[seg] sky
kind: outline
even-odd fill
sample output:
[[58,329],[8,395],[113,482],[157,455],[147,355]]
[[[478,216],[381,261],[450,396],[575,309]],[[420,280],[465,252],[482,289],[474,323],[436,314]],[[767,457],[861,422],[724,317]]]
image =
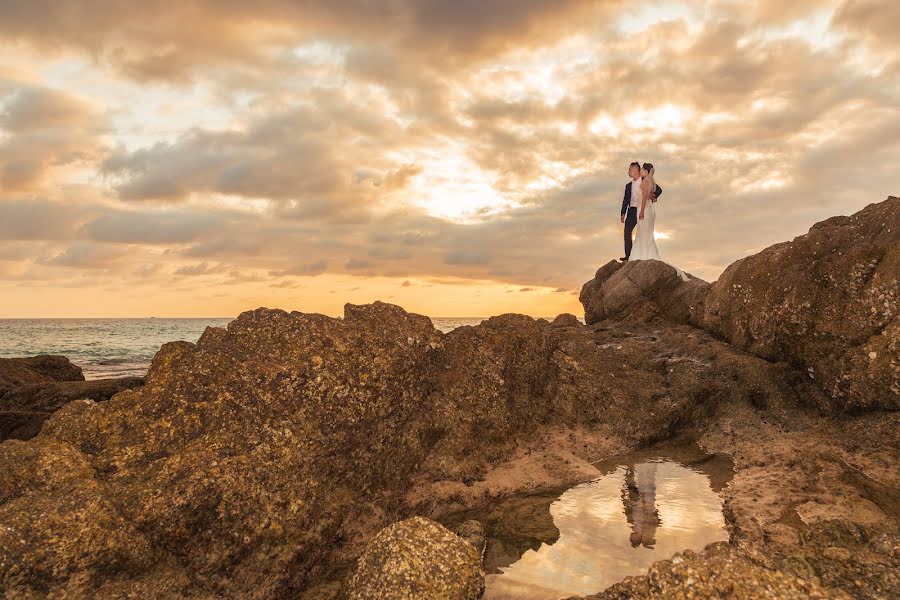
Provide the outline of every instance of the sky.
[[619,213],[630,161],[651,161],[664,191],[657,208],[658,243],[663,259],[711,282],[736,259],[805,233],[815,223],[836,214],[850,214],[900,191],[900,3],[893,0],[709,0],[620,2],[609,0],[180,0],[0,0],[0,317],[232,316],[260,306],[341,315],[344,303],[390,302],[429,316],[475,317],[514,312],[540,316],[582,312],[577,293],[599,266],[623,255]]

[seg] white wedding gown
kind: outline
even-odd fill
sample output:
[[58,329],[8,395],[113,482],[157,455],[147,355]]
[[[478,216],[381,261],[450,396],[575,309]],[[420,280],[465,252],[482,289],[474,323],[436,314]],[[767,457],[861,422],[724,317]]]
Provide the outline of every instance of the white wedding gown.
[[[645,208],[645,219],[637,221],[636,236],[629,259],[630,260],[662,260],[659,253],[655,238],[655,203],[649,200],[648,201]],[[640,204],[637,211],[640,212]]]
[[[662,261],[655,239],[655,207],[656,203],[648,200],[645,209],[644,219],[638,221],[635,240],[629,257],[629,261],[640,260],[655,260]],[[689,281],[689,277],[680,269],[671,265],[675,269],[680,278],[684,281]],[[640,204],[637,211],[640,212]]]

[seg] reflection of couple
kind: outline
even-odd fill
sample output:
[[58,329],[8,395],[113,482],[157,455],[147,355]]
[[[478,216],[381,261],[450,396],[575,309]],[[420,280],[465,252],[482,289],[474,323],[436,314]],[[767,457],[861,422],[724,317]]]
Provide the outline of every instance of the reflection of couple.
[[627,467],[624,486],[622,492],[622,500],[627,521],[632,527],[630,542],[632,547],[644,546],[646,548],[653,548],[656,542],[655,535],[657,528],[661,523],[656,505],[656,463],[642,463]]

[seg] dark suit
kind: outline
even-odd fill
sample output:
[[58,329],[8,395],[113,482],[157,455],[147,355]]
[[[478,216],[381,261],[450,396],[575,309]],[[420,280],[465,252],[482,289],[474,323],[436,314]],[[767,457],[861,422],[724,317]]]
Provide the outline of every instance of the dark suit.
[[[624,241],[625,247],[625,255],[626,259],[630,257],[633,242],[632,237],[633,231],[637,224],[639,208],[630,206],[633,180],[626,185],[623,199],[621,215],[625,217]],[[658,184],[654,195],[658,198],[662,193],[662,189]]]

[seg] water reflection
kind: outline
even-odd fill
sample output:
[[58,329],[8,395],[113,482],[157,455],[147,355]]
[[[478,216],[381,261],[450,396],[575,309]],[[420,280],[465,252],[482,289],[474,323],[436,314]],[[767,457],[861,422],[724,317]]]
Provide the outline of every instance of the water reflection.
[[489,537],[485,565],[487,574],[485,598],[491,600],[510,598],[551,600],[598,592],[631,575],[643,574],[651,564],[687,549],[699,550],[710,543],[727,539],[721,501],[717,493],[731,474],[730,461],[721,456],[711,457],[692,452],[685,454],[644,452],[599,465],[603,476],[565,491],[561,494],[513,498],[478,511],[469,511],[464,517],[479,519],[484,523]]
[[654,549],[656,529],[661,523],[656,503],[656,480],[657,464],[650,462],[627,467],[625,477],[625,484],[622,490],[622,501],[627,522],[631,525],[632,531],[629,539],[632,547],[644,546],[649,549]]

